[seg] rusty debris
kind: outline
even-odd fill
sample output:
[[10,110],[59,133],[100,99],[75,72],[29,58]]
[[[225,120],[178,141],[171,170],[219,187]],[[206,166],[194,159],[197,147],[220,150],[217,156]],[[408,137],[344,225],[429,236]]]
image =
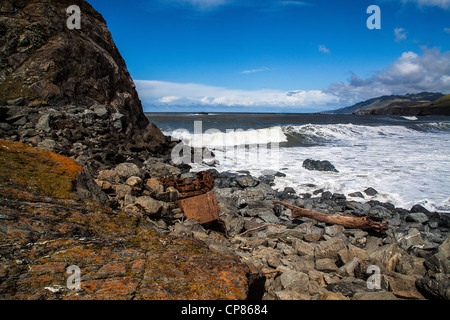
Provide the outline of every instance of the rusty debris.
[[163,185],[166,190],[169,187],[173,187],[180,193],[179,198],[183,199],[200,195],[205,194],[209,192],[214,188],[215,184],[214,180],[210,173],[204,171],[196,173],[197,179],[191,180],[187,179],[170,177],[164,178],[159,179]]
[[202,224],[214,221],[219,220],[219,207],[218,202],[214,191],[206,194],[193,197],[177,201],[178,206],[183,209],[185,216],[189,219],[195,220]]

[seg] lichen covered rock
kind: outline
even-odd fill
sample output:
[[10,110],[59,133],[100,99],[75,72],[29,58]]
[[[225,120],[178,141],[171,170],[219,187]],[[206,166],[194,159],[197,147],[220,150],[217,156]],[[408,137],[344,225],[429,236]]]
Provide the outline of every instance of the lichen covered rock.
[[[204,243],[194,239],[165,236],[158,233],[145,221],[94,203],[82,201],[74,193],[74,183],[82,168],[73,161],[49,152],[35,149],[22,144],[0,141],[0,206],[2,210],[0,217],[0,299],[245,299],[249,296],[250,268],[234,257],[211,252]],[[80,289],[70,291],[67,285],[71,273],[66,273],[69,266],[77,266],[80,270]]]

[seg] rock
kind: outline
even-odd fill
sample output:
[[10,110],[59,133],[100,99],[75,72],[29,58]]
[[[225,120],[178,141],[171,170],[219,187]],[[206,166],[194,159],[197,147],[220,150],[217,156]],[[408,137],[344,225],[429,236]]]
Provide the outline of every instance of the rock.
[[391,244],[389,245],[385,245],[370,252],[369,251],[369,256],[374,262],[377,266],[382,267],[388,271],[394,271],[396,267],[397,263],[399,259],[399,249],[397,244]]
[[374,196],[378,194],[378,191],[371,187],[370,187],[365,190],[364,191],[365,194],[369,196]]
[[349,298],[345,297],[345,296],[338,292],[338,293],[333,292],[329,292],[319,297],[319,300],[339,301],[345,300],[349,300]]
[[145,197],[141,197],[137,198],[135,204],[139,207],[140,207],[144,210],[146,214],[150,216],[157,215],[164,213],[168,210],[168,204],[164,202],[158,201],[150,197],[144,196]]
[[342,240],[337,238],[332,238],[332,239],[325,241],[319,243],[315,248],[315,258],[318,259],[326,258],[335,259],[335,260],[338,258],[338,254],[340,250],[346,249],[346,246]]
[[308,287],[309,279],[308,275],[302,272],[299,272],[291,270],[286,272],[285,272],[280,276],[277,278],[280,282],[282,290],[293,290],[302,292],[306,292],[308,291]]
[[[27,100],[32,101],[39,100],[54,104],[62,102],[89,105],[95,103],[108,106],[120,111],[130,120],[128,124],[143,129],[149,123],[142,110],[142,106],[132,80],[127,70],[125,62],[117,49],[101,15],[85,2],[77,0],[73,3],[79,6],[83,15],[83,33],[68,32],[66,24],[67,14],[58,15],[54,12],[65,12],[68,6],[65,2],[52,0],[44,3],[25,3],[18,6],[3,21],[3,28],[8,29],[8,38],[3,32],[0,40],[0,98],[7,100],[15,100],[14,105],[25,105]],[[37,23],[39,27],[24,29],[23,25],[36,26]],[[28,43],[25,50],[21,47],[24,43]]]
[[381,274],[388,284],[390,291],[395,295],[400,298],[409,299],[424,299],[423,295],[418,291],[415,284],[416,282],[416,278],[412,276],[404,275],[394,272],[389,272]]
[[236,178],[234,179],[241,188],[255,187],[258,183],[258,182],[256,179],[249,175],[244,175],[246,176],[240,176]]
[[97,117],[102,119],[105,120],[108,118],[109,118],[109,112],[107,108],[105,106],[101,105],[96,105],[95,107],[94,105],[93,111]]
[[364,195],[360,192],[355,192],[348,194],[349,197],[353,197],[364,198]]
[[50,114],[43,114],[45,115],[41,116],[36,125],[36,130],[42,130],[40,131],[50,132],[51,128],[50,125],[50,121],[51,117]]
[[275,295],[278,300],[289,301],[296,301],[309,300],[312,298],[306,293],[300,292],[293,290],[283,290],[281,291],[277,291],[276,290]]
[[422,238],[421,234],[417,229],[413,228],[412,228],[407,231],[407,234],[406,231],[395,233],[396,240],[399,245],[402,249],[407,250],[411,248],[422,248],[425,246],[425,242]]
[[442,274],[438,274],[433,279],[429,277],[425,278],[417,279],[415,284],[418,290],[424,297],[428,299],[445,300],[450,300],[450,280],[448,275]]
[[319,271],[326,272],[335,272],[339,269],[338,268],[335,263],[335,259],[324,258],[322,259],[316,259],[315,265],[315,269]]
[[321,161],[309,159],[308,159],[303,162],[303,167],[307,169],[307,170],[316,171],[338,172],[334,166],[328,161]]
[[367,283],[365,281],[352,277],[348,277],[341,280],[327,285],[326,288],[328,290],[336,293],[340,293],[345,296],[348,297],[352,297],[355,293],[359,292],[368,291],[367,287]]
[[304,240],[311,243],[316,243],[322,238],[322,234],[320,233],[309,233],[304,235]]
[[381,221],[390,219],[392,216],[392,212],[384,207],[382,206],[375,206],[369,209],[368,215],[374,220],[377,221]]
[[426,209],[426,208],[419,204],[417,204],[413,206],[410,211],[412,213],[418,213],[431,214],[429,210]]
[[345,264],[339,268],[338,273],[340,275],[344,277],[354,277],[355,275],[355,269],[358,265],[360,261],[360,259],[356,257],[353,258],[353,259]]
[[143,185],[143,181],[140,177],[132,176],[131,177],[127,179],[125,183],[129,186],[135,189],[142,189]]
[[315,246],[308,243],[299,239],[297,239],[294,243],[294,248],[300,256],[313,256],[314,254],[314,250]]
[[124,163],[120,164],[114,169],[116,174],[117,174],[118,178],[124,181],[131,177],[137,177],[142,178],[143,174],[141,170],[136,164],[130,163]]
[[406,221],[411,222],[415,222],[419,223],[424,224],[429,221],[429,219],[427,215],[425,213],[421,212],[413,212],[406,217]]
[[401,257],[398,262],[395,271],[405,275],[418,276],[419,276],[423,277],[426,273],[426,269],[424,263],[425,263],[425,259],[423,258],[417,257],[411,254],[407,254],[406,252],[402,252]]
[[[2,209],[0,228],[0,252],[2,259],[0,266],[0,300],[29,300],[33,299],[58,300],[101,300],[136,299],[143,300],[168,299],[185,299],[214,300],[219,299],[244,300],[250,298],[260,301],[262,294],[259,283],[265,279],[246,264],[231,256],[214,253],[202,242],[195,239],[175,237],[157,233],[149,222],[92,202],[81,200],[74,192],[76,177],[83,169],[72,160],[56,154],[52,154],[18,143],[0,141],[0,177],[0,205]],[[68,265],[77,265],[81,272],[81,290],[73,292],[67,289]]]
[[373,292],[358,292],[353,295],[353,300],[374,300],[372,301],[379,300],[383,300],[381,301],[388,300],[398,300],[398,299],[392,292],[384,291],[377,291]]
[[440,245],[436,251],[436,253],[431,256],[427,257],[425,263],[428,268],[433,272],[437,274],[439,273],[450,274],[450,260],[449,262],[450,254],[450,236],[448,236],[444,242]]

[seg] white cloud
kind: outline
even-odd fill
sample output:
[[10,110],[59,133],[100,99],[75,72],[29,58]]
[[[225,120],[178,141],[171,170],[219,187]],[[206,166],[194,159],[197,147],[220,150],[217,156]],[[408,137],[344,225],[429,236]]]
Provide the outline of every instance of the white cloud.
[[416,93],[425,91],[434,92],[450,93],[450,51],[442,52],[438,48],[426,49],[420,54],[413,52],[405,52],[395,61],[390,65],[367,78],[362,78],[355,74],[346,82],[334,82],[327,88],[320,90],[299,90],[287,91],[266,89],[258,90],[238,90],[192,83],[175,83],[171,82],[138,80],[135,81],[140,96],[145,106],[188,107],[196,108],[200,106],[220,108],[223,112],[238,107],[245,107],[247,111],[251,110],[260,111],[269,109],[275,111],[287,108],[301,112],[305,110],[309,111],[321,111],[350,105],[382,95]]
[[187,4],[197,9],[202,10],[207,10],[215,8],[226,4],[230,2],[229,0],[176,0],[176,1],[181,3],[182,4]]
[[450,33],[450,28],[444,28],[444,32],[448,33],[449,35]]
[[341,102],[348,105],[382,95],[416,93],[424,91],[450,93],[449,78],[450,80],[450,51],[442,52],[437,48],[423,50],[422,55],[412,52],[405,52],[393,63],[386,68],[377,72],[373,76],[363,79],[354,74],[351,78],[348,83],[337,82],[333,84],[323,92],[325,92],[339,97]]
[[180,99],[180,97],[172,96],[168,96],[166,97],[162,97],[159,101],[162,103],[171,103]]
[[256,69],[246,70],[242,71],[241,74],[246,74],[255,73],[269,71],[270,69],[265,67],[265,68]]
[[[319,90],[306,90],[286,91],[266,89],[258,90],[237,90],[191,83],[178,83],[148,80],[137,80],[135,81],[140,97],[145,105],[158,105],[158,102],[163,102],[161,97],[175,97],[174,94],[177,94],[178,99],[173,101],[173,105],[182,106],[198,106],[202,105],[232,107],[238,106],[251,107],[277,107],[322,108],[330,107],[338,101],[337,97]],[[169,98],[164,101],[168,102]]]
[[318,47],[320,52],[327,54],[330,54],[330,50],[324,45],[319,45],[319,47]]
[[395,41],[398,42],[402,42],[400,41],[406,40],[407,37],[407,33],[406,33],[404,28],[396,28],[394,29],[395,37]]
[[403,3],[415,3],[419,5],[420,6],[433,6],[440,7],[444,9],[449,9],[450,7],[450,0],[402,0]]

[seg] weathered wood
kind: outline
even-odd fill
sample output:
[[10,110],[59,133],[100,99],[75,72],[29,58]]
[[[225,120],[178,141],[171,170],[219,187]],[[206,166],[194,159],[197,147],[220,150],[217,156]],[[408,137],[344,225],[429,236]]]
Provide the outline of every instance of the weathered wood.
[[323,222],[330,224],[335,224],[343,226],[347,228],[355,229],[359,229],[363,230],[376,232],[384,235],[386,229],[388,228],[388,222],[375,222],[369,216],[363,217],[349,217],[336,215],[334,216],[301,208],[284,202],[278,201],[274,201],[274,204],[280,204],[291,210],[293,218],[302,217],[306,217],[311,218],[318,221]]

